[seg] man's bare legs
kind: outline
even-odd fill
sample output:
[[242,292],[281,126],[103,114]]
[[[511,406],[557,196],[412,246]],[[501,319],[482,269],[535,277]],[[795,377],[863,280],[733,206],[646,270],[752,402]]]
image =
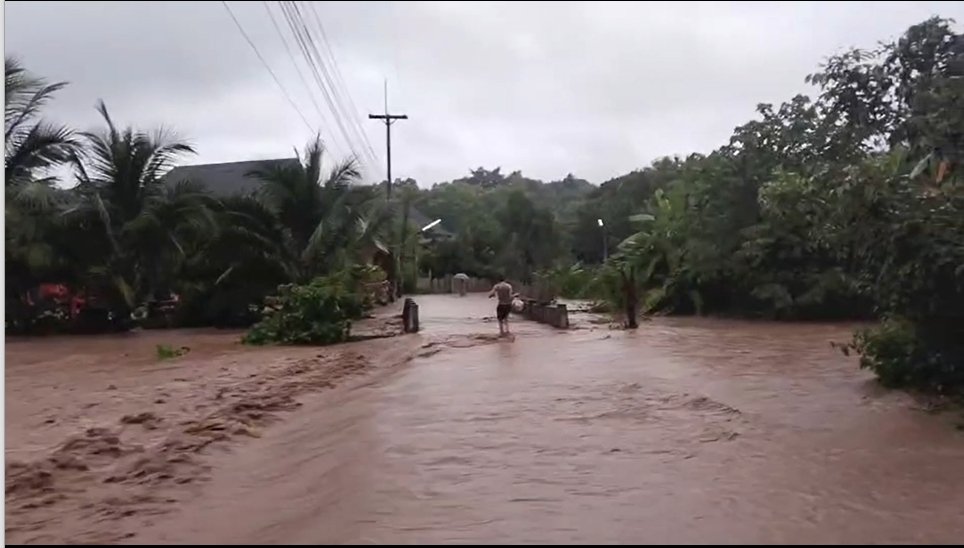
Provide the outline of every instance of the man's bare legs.
[[496,308],[496,315],[499,323],[500,337],[510,336],[508,321],[509,316],[512,310],[512,286],[505,281],[503,276],[500,282],[494,285],[489,294],[489,299],[498,296],[499,299]]

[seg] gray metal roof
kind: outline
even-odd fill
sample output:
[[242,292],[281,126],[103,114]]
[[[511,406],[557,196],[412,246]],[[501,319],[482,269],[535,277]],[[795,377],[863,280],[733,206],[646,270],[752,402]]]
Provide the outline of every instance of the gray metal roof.
[[267,165],[297,163],[297,159],[293,158],[279,159],[259,160],[213,164],[207,164],[180,166],[174,168],[164,176],[165,184],[173,185],[185,181],[190,181],[203,186],[213,195],[220,198],[238,194],[247,195],[255,192],[261,187],[261,180],[248,175],[251,171]]
[[[258,160],[212,164],[188,165],[175,167],[164,176],[164,184],[175,185],[184,181],[189,181],[202,186],[217,198],[224,198],[234,195],[249,195],[258,191],[262,183],[258,178],[248,175],[251,171],[265,166],[295,164],[299,161],[295,158]],[[434,221],[413,206],[409,206],[409,223],[417,228],[421,228]],[[454,237],[453,233],[445,227],[445,220],[441,224],[434,227],[424,237],[445,239]],[[397,199],[392,200],[399,207]]]

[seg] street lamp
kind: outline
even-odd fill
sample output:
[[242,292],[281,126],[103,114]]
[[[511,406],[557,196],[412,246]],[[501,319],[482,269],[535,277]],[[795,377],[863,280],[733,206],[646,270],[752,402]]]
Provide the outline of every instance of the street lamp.
[[601,218],[597,218],[597,223],[600,228],[602,232],[603,250],[603,262],[605,263],[608,259],[608,241],[603,220]]
[[438,225],[441,221],[441,219],[440,218],[435,220],[421,228],[422,232],[426,231]]
[[[415,255],[414,259],[415,267],[416,289],[418,285],[419,272],[418,267],[418,250],[420,246],[420,242],[416,242],[415,249]],[[442,223],[440,218],[431,222],[420,229],[420,233],[425,232]],[[431,287],[431,269],[429,272],[429,284]]]

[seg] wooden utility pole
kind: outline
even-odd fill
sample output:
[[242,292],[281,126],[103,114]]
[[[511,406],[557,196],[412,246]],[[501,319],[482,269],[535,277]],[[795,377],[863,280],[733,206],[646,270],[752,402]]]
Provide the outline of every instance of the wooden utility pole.
[[[382,120],[386,127],[387,177],[386,202],[390,203],[391,199],[392,189],[391,152],[391,127],[394,122],[398,120],[406,120],[409,118],[404,114],[390,114],[388,111],[387,88],[387,79],[385,85],[385,110],[384,114],[369,114],[369,119]],[[404,277],[402,270],[401,258],[405,227],[403,223],[407,223],[407,203],[405,205],[406,209],[399,234],[399,239],[395,255],[395,271],[394,290],[396,295],[400,296]]]
[[404,114],[389,114],[388,110],[387,93],[387,81],[385,87],[385,114],[369,114],[369,119],[380,120],[385,124],[386,128],[387,171],[387,200],[391,199],[392,182],[391,159],[391,134],[390,130],[393,123],[398,120],[406,120],[409,118]]

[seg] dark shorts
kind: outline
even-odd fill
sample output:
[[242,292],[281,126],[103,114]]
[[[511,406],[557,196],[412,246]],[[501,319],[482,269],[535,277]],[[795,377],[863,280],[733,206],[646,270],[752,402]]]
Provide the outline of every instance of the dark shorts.
[[507,319],[511,310],[511,304],[499,304],[496,309],[497,317],[498,321],[502,321]]

